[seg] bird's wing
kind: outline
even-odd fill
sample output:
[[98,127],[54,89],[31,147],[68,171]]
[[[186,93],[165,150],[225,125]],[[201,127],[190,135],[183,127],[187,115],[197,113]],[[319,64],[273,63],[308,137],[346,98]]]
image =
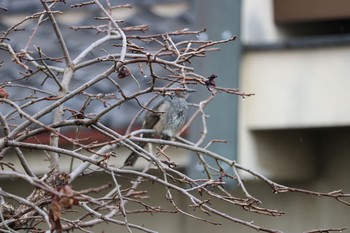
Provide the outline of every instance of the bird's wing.
[[151,111],[149,115],[148,113],[146,118],[145,116],[145,122],[144,120],[142,128],[145,129],[153,129],[153,128],[158,121],[159,121],[160,117],[160,115],[158,114],[156,114],[152,112]]
[[162,129],[158,127],[163,127],[157,124],[160,120],[161,115],[165,113],[169,110],[170,104],[168,100],[168,97],[164,97],[162,100],[153,107],[152,111],[148,111],[145,116],[145,118],[142,129],[143,128],[146,129],[155,129],[160,132]]

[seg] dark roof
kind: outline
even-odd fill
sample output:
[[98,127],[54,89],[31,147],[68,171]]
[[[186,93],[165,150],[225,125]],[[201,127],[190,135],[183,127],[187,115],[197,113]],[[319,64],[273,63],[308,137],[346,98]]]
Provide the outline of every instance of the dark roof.
[[[7,86],[6,90],[9,94],[11,100],[15,100],[17,104],[21,105],[27,102],[32,90],[24,88],[28,86],[50,92],[55,95],[58,89],[53,79],[47,77],[43,74],[34,75],[29,78],[24,78],[20,72],[24,72],[23,69],[11,61],[11,57],[7,52],[0,49],[0,60],[2,63],[0,66],[0,85],[6,81],[11,81],[12,85]],[[138,9],[137,14],[127,19],[120,25],[123,27],[144,24],[151,25],[147,34],[157,34],[189,27],[193,23],[190,12],[186,12],[175,18],[169,18],[158,16],[148,9],[148,5],[158,2],[181,2],[178,0],[159,1],[153,0],[118,1],[119,4],[134,2]],[[73,58],[75,57],[92,42],[103,35],[96,34],[96,31],[90,30],[79,30],[75,31],[69,28],[70,24],[65,25],[62,20],[61,27],[66,43]],[[0,0],[0,6],[7,8],[8,11],[0,13],[0,30],[3,31],[7,30],[6,19],[17,15],[23,17],[23,13],[27,14],[43,10],[39,0]],[[62,57],[62,54],[57,39],[49,22],[43,22],[31,44],[39,47],[48,56],[53,58]],[[129,101],[102,118],[104,123],[114,128],[124,127],[140,108],[136,101]],[[8,37],[10,43],[16,51],[20,51],[27,42],[32,30],[36,24],[36,20],[26,22],[26,30],[11,33]],[[111,65],[100,63],[100,65],[81,69],[77,71],[71,85],[72,89],[73,88],[85,82]],[[117,93],[116,88],[107,80],[103,80],[86,91],[91,94],[113,94]],[[95,7],[87,7],[83,12],[83,16],[80,20],[72,22],[73,25],[94,25],[96,22],[91,15],[98,15],[100,11]],[[118,79],[116,74],[112,74],[111,78],[115,79],[124,89],[130,92],[134,91],[137,87],[131,78]],[[65,107],[77,110],[81,108],[87,96],[81,95],[65,103]],[[141,74],[137,66],[129,66],[135,70],[135,76],[141,85],[147,85],[150,80],[147,69],[145,71],[146,75]],[[86,113],[92,114],[101,111],[105,106],[101,101],[95,100],[87,109]],[[45,101],[41,101],[29,107],[23,109],[32,115],[45,107]],[[83,1],[69,1],[57,4],[57,8],[68,9],[72,5]],[[85,59],[91,59],[99,55],[103,55],[106,53],[100,48],[95,50]],[[6,105],[0,104],[0,112],[5,115],[13,110]],[[114,42],[109,42],[102,47],[107,50],[112,49],[117,50],[113,45]],[[43,122],[50,123],[53,117],[48,115],[40,119]],[[65,63],[60,63],[47,61],[48,65],[53,64],[63,67]],[[138,98],[141,103],[145,102],[151,95]],[[162,70],[155,67],[155,73],[162,75]],[[35,92],[38,97],[48,95]],[[142,46],[149,46],[146,42]],[[31,50],[35,51],[33,46]]]
[[[35,12],[42,10],[42,6],[39,0],[0,0],[0,6],[7,8],[9,11],[18,13],[18,12],[22,13],[26,13]],[[169,3],[175,3],[184,2],[184,0],[118,0],[117,4],[129,4],[141,6],[146,7],[153,4],[157,4],[162,3],[162,4]],[[88,2],[88,0],[84,1],[80,0],[61,0],[66,3],[58,5],[58,8],[62,9],[66,9],[71,7],[71,5],[76,4],[83,2]],[[106,1],[100,1],[102,5],[106,6]],[[112,3],[113,5],[113,0]]]

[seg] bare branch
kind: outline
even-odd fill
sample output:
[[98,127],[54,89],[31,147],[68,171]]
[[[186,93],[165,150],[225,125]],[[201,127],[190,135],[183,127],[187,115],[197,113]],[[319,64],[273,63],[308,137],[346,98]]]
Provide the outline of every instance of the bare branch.
[[[40,0],[44,10],[23,17],[16,24],[4,31],[0,39],[0,47],[12,61],[0,61],[1,68],[10,76],[0,83],[2,94],[0,98],[0,177],[19,179],[29,184],[34,192],[24,197],[11,190],[0,189],[0,231],[15,232],[26,230],[39,232],[38,225],[51,232],[74,231],[90,232],[89,228],[99,224],[120,225],[128,232],[138,231],[155,233],[153,226],[147,227],[142,224],[134,224],[130,216],[134,214],[178,214],[207,224],[218,225],[224,220],[243,225],[256,231],[277,233],[281,231],[254,223],[217,206],[217,202],[224,203],[225,207],[238,207],[243,211],[257,215],[280,216],[285,212],[264,206],[258,194],[252,195],[241,173],[247,173],[264,183],[276,194],[297,193],[323,198],[328,197],[346,206],[350,206],[349,194],[342,191],[319,192],[282,185],[212,149],[214,143],[227,143],[225,138],[208,139],[209,131],[206,107],[219,95],[236,95],[246,98],[255,94],[232,88],[219,86],[220,78],[214,74],[206,76],[192,66],[193,61],[204,59],[212,52],[218,51],[220,45],[235,41],[236,36],[218,41],[201,40],[196,37],[206,30],[191,30],[187,28],[166,32],[162,31],[152,32],[152,26],[143,22],[131,23],[122,19],[115,19],[113,10],[121,8],[130,9],[131,5],[112,5],[112,1],[86,0],[70,6],[69,11],[75,12],[78,8],[89,9],[88,20],[80,25],[59,25],[58,15],[65,15],[68,7],[61,7],[64,0]],[[172,131],[171,135],[159,130],[167,121],[161,122],[162,115],[173,110],[177,116],[185,116],[184,112],[176,112],[175,100],[179,94],[190,89],[170,86],[174,83],[199,86],[208,93],[206,98],[193,103],[181,102],[186,111],[187,104],[193,111],[185,124],[183,118],[178,118],[182,129]],[[185,173],[169,153],[169,148],[178,148],[193,157],[204,172],[200,178]],[[124,166],[119,167],[114,164],[115,159],[122,159],[126,150],[137,154],[145,167],[134,169]],[[107,179],[79,191],[72,186],[79,176],[93,176],[97,173],[106,175]],[[37,170],[31,163],[28,152],[49,156],[49,168]],[[47,43],[59,42],[58,51],[41,43],[41,31],[47,31],[46,24],[53,28],[55,40]],[[166,207],[159,204],[148,188],[149,182],[158,186],[156,192],[161,192],[169,203]],[[60,173],[61,158],[67,158],[80,164],[76,167],[71,165],[70,175],[66,172]],[[189,128],[197,119],[200,125],[198,129],[198,138],[184,139]],[[82,31],[90,40],[74,49],[68,41],[65,29],[70,29],[69,42],[73,39],[75,45],[80,42]],[[307,232],[340,232],[348,228],[314,229]],[[143,125],[155,122],[152,126],[138,129],[137,119],[149,116]],[[228,183],[236,183],[239,196],[230,189]],[[7,202],[7,198],[19,203],[19,207]],[[15,35],[20,34],[21,44],[16,43]],[[62,11],[51,10],[59,6]],[[77,214],[64,214],[76,210]],[[78,209],[68,210],[77,205]],[[175,109],[168,108],[167,103]],[[30,29],[27,22],[33,25]],[[16,162],[11,159],[15,156]]]
[[68,67],[71,67],[72,63],[70,56],[70,54],[67,47],[63,36],[59,28],[56,20],[53,14],[50,10],[50,9],[45,0],[41,0],[41,2],[47,13],[52,25],[56,35],[58,39],[58,41],[60,45],[65,58],[66,63]]

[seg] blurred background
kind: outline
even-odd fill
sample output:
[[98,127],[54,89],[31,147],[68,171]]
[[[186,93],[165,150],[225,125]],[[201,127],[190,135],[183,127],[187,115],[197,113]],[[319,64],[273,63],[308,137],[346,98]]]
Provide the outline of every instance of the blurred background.
[[[209,135],[207,140],[222,139],[228,140],[227,144],[214,144],[210,149],[227,157],[278,182],[289,186],[325,192],[341,189],[345,192],[350,192],[350,108],[349,104],[350,92],[350,2],[345,0],[217,0],[137,0],[131,1],[115,1],[119,4],[130,3],[135,7],[116,13],[128,25],[149,24],[151,33],[159,33],[186,28],[193,30],[208,29],[198,37],[213,40],[222,40],[237,34],[236,42],[222,45],[220,50],[194,63],[196,71],[203,76],[218,75],[217,86],[236,88],[256,95],[245,99],[240,97],[221,94],[207,107]],[[239,207],[228,209],[223,203],[217,202],[221,209],[247,221],[286,232],[302,232],[313,229],[339,227],[349,227],[350,207],[330,199],[292,193],[275,195],[267,185],[248,175],[242,173],[249,192],[262,201],[262,207],[279,209],[287,213],[280,217],[265,216],[246,212]],[[202,223],[178,214],[163,214],[147,215],[130,215],[129,221],[144,225],[161,232],[173,233],[178,232],[255,232],[239,224],[219,220],[224,224],[217,226]],[[38,0],[0,0],[0,5],[7,8],[7,12],[0,13],[0,27],[2,31],[11,26],[26,14],[42,8]],[[83,10],[79,13],[64,14],[57,19],[61,25],[78,25],[89,18],[89,12]],[[195,160],[183,154],[178,161],[180,168],[192,175],[200,177],[202,173]],[[90,42],[95,34],[85,32],[79,37],[67,29],[68,46],[79,50],[79,46]],[[19,193],[30,194],[30,188],[0,176],[0,185],[5,190],[15,190]],[[118,119],[103,119],[113,127],[121,130],[130,118],[136,105],[127,107],[124,115]],[[91,177],[86,177],[73,184],[74,189],[86,188],[92,183],[111,178],[102,174]],[[155,205],[169,206],[163,191],[154,184],[149,184],[149,188],[155,197]],[[0,69],[0,81],[8,80],[18,75],[18,71],[4,68],[6,64],[5,53],[0,51],[0,60],[5,60],[5,64]],[[44,49],[55,51],[55,37],[43,29],[41,39],[49,41]],[[93,232],[126,232],[125,227],[110,229],[106,226],[98,225]],[[207,97],[210,93],[201,90],[190,100],[195,102]],[[198,138],[198,121],[187,134],[190,139]],[[25,37],[14,38],[11,44],[24,43]],[[192,211],[182,199],[183,208]],[[38,171],[47,169],[36,163]],[[107,92],[108,87],[99,87]],[[72,3],[67,0],[67,8]],[[232,186],[233,193],[238,191]]]

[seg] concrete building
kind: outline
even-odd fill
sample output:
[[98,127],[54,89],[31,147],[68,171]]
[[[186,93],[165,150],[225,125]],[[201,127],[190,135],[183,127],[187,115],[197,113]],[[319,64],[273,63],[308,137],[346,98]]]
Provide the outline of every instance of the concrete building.
[[[240,68],[240,89],[247,90],[256,93],[254,97],[240,102],[239,112],[238,161],[274,179],[292,186],[327,192],[333,189],[342,189],[348,193],[350,189],[348,178],[349,150],[350,124],[348,115],[350,108],[346,101],[350,96],[347,88],[350,83],[348,77],[350,67],[348,63],[350,53],[348,1],[335,2],[329,1],[280,1],[265,0],[261,1],[245,0],[242,3],[242,42],[244,50]],[[268,202],[280,205],[287,213],[283,218],[271,220],[286,232],[302,232],[312,228],[327,228],[347,225],[349,213],[349,209],[330,199],[311,198],[303,195],[281,195],[282,198],[277,200],[266,192]]]

